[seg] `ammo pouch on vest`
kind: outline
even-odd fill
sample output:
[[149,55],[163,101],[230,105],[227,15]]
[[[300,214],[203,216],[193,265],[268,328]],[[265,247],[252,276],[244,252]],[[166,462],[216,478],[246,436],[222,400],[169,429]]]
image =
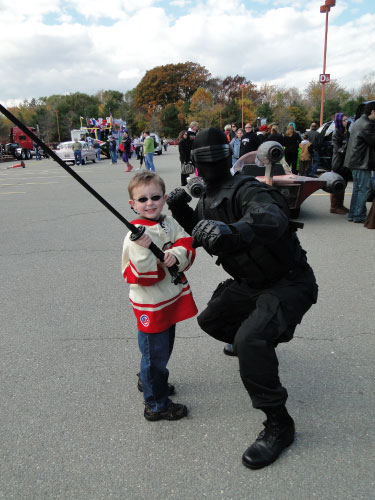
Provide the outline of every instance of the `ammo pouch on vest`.
[[246,280],[250,286],[263,288],[269,286],[278,281],[285,276],[294,266],[291,258],[286,262],[272,254],[268,248],[264,246],[258,246],[244,251],[238,251],[234,253],[219,256],[217,263],[222,265],[225,270],[234,278],[240,280]]

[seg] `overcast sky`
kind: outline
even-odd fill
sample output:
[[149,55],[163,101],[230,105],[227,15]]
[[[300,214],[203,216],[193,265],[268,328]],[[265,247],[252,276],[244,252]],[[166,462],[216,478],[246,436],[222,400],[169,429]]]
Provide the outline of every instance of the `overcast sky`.
[[[125,92],[135,87],[147,70],[159,65],[189,61],[201,63],[216,77],[241,75],[257,84],[267,82],[287,87],[295,86],[302,90],[322,73],[325,19],[319,8],[325,0],[200,0],[108,0],[0,0],[0,102],[9,106],[20,100],[79,91],[92,94],[103,88]],[[348,90],[359,87],[362,77],[374,70],[375,52],[375,0],[337,0],[329,15],[328,47],[326,72]]]

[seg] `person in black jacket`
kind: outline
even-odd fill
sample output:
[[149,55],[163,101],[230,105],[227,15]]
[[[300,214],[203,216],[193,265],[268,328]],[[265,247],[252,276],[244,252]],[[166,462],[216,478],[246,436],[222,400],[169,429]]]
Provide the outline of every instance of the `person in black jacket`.
[[127,168],[123,171],[127,172],[130,172],[133,168],[134,167],[130,164],[131,152],[131,146],[132,148],[131,140],[127,131],[123,131],[123,137],[120,146],[121,155],[123,162],[126,164]]
[[181,165],[181,186],[185,186],[187,183],[187,179],[190,174],[184,174],[182,171],[183,165],[188,163],[192,160],[190,156],[191,148],[190,139],[188,139],[188,134],[186,130],[185,131],[181,131],[178,137],[178,142],[179,154]]
[[358,120],[352,125],[344,163],[344,166],[352,169],[353,181],[353,189],[350,207],[348,215],[348,220],[358,223],[365,223],[367,211],[366,206],[366,202],[371,191],[371,170],[375,170],[375,101],[370,101],[365,107],[364,112]]
[[234,123],[232,123],[231,126],[230,138],[231,140],[237,137],[237,132],[238,128],[236,124]]
[[[331,167],[332,171],[341,175],[347,183],[350,177],[350,171],[343,166],[345,158],[346,147],[349,139],[348,122],[347,116],[341,112],[335,114],[334,119],[335,129],[332,136],[333,153]],[[330,194],[330,213],[341,215],[347,214],[350,211],[343,205],[344,201],[345,191],[339,192],[341,193]]]
[[203,246],[211,255],[218,255],[218,262],[231,277],[217,287],[207,307],[198,317],[199,326],[211,336],[223,342],[232,344],[239,361],[241,379],[252,401],[253,407],[263,411],[266,415],[265,428],[242,456],[243,465],[252,469],[258,469],[271,464],[294,439],[294,423],[285,406],[288,395],[279,378],[277,358],[275,348],[279,343],[291,341],[296,328],[306,312],[317,299],[317,287],[313,271],[307,262],[306,255],[288,218],[289,210],[286,200],[277,189],[242,174],[230,175],[231,151],[224,133],[217,129],[211,128],[202,130],[195,139],[192,154],[199,173],[206,185],[206,191],[199,200],[195,211],[187,205],[191,198],[183,189],[178,188],[170,193],[167,202],[174,216],[187,232],[193,235],[195,247]]
[[284,139],[282,135],[282,134],[279,133],[278,125],[276,124],[272,124],[271,127],[270,135],[268,136],[266,140],[269,141],[275,141],[279,143],[283,146],[284,146]]
[[292,173],[296,175],[298,174],[297,167],[298,154],[299,146],[301,139],[299,135],[295,131],[294,123],[289,123],[285,134],[284,135],[285,158],[285,160],[292,169]]
[[242,138],[240,150],[239,157],[241,157],[245,154],[252,151],[256,151],[258,148],[260,143],[258,140],[257,135],[254,131],[252,126],[250,123],[246,123],[245,127],[245,133]]

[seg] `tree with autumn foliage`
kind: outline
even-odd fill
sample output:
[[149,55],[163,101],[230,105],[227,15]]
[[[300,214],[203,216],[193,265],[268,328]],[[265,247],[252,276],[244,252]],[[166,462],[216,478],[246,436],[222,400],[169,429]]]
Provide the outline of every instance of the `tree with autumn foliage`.
[[213,103],[213,97],[210,91],[203,88],[198,88],[192,97],[188,117],[188,121],[198,121],[200,128],[206,128],[214,125],[218,125],[219,114],[220,106],[219,104],[215,105]]
[[[281,130],[292,120],[302,132],[313,121],[319,121],[321,93],[321,84],[312,80],[303,93],[294,87],[284,88],[265,82],[258,87],[242,76],[212,77],[205,67],[193,62],[187,62],[156,67],[148,71],[136,87],[125,94],[116,90],[100,90],[94,95],[77,92],[66,95],[54,95],[26,100],[9,110],[28,126],[38,127],[42,138],[48,143],[58,141],[57,120],[58,118],[61,140],[69,140],[71,129],[80,127],[80,117],[107,117],[111,112],[114,117],[125,119],[132,136],[137,135],[146,128],[170,136],[177,136],[178,132],[184,129],[190,120],[197,120],[202,127],[236,122],[240,126],[242,115],[242,95],[244,107],[244,121],[255,124],[258,116],[278,123]],[[375,73],[373,72],[363,77],[360,88],[349,92],[334,79],[325,85],[324,122],[329,120],[335,112],[342,111],[349,116],[353,116],[359,104],[367,100],[375,99]],[[9,129],[12,125],[4,116],[0,115],[0,140],[5,143],[9,141]]]
[[186,101],[190,101],[195,91],[206,83],[210,77],[209,70],[197,63],[187,62],[185,63],[171,64],[156,67],[148,71],[136,87],[135,106],[143,109],[149,118],[155,111],[159,111],[169,104],[173,104],[180,100]]

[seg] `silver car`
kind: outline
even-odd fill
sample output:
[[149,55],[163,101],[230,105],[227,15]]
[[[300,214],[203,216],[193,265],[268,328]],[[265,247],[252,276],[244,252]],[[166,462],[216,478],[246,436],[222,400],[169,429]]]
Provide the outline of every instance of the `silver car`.
[[[75,163],[74,154],[72,147],[74,142],[73,141],[64,142],[60,143],[54,151],[60,158],[66,162],[70,162]],[[89,161],[96,162],[96,150],[92,147],[85,141],[78,141],[82,144],[81,157],[81,161],[83,165]]]
[[155,148],[154,154],[157,155],[161,155],[162,153],[162,146],[160,137],[155,133],[150,133],[150,136],[153,137],[157,144],[157,145]]

